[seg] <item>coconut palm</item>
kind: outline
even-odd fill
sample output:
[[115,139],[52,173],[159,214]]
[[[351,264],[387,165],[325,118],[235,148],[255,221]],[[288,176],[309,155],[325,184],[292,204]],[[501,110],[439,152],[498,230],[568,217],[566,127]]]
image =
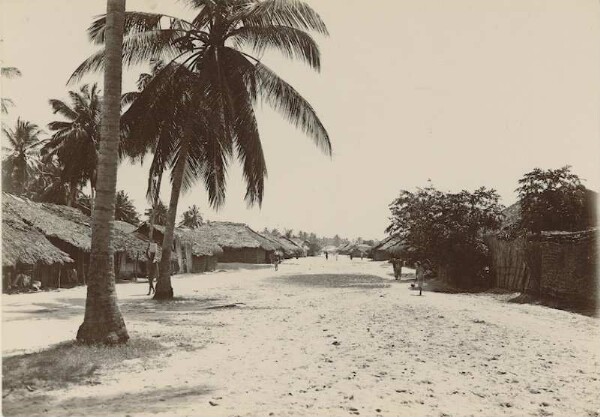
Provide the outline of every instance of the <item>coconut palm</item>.
[[135,225],[139,224],[139,216],[132,201],[130,199],[128,195],[125,191],[121,190],[116,194],[115,209],[115,220],[124,221]]
[[68,204],[69,196],[69,191],[68,186],[62,179],[62,169],[54,159],[47,161],[42,161],[38,166],[36,174],[28,184],[26,193],[27,197],[35,201],[64,205]]
[[110,243],[114,217],[120,131],[119,127],[122,72],[121,58],[124,26],[125,0],[107,0],[106,63],[104,74],[104,91],[101,128],[101,137],[98,162],[98,175],[97,190],[92,217],[92,239],[88,285],[84,320],[77,332],[77,340],[86,343],[125,343],[129,338],[125,324],[118,306],[115,288],[114,263],[113,251]]
[[[202,178],[213,207],[221,207],[225,198],[225,177],[227,168],[234,154],[239,158],[247,186],[246,199],[249,204],[262,203],[266,168],[254,108],[259,98],[280,112],[292,123],[308,134],[325,153],[331,154],[331,146],[328,134],[312,107],[297,91],[257,58],[267,49],[274,49],[293,59],[300,59],[316,70],[320,70],[320,54],[318,46],[308,31],[327,34],[326,26],[317,13],[305,3],[295,0],[187,0],[198,13],[189,21],[157,13],[127,12],[125,18],[125,39],[123,45],[123,60],[126,65],[146,62],[150,59],[164,59],[167,63],[149,83],[124,116],[133,127],[129,139],[136,143],[136,137],[162,137],[165,143],[155,147],[164,162],[172,167],[172,187],[168,222],[164,237],[160,274],[154,298],[171,298],[173,293],[170,281],[170,253],[180,190],[187,190],[197,178]],[[71,78],[77,79],[84,73],[102,68],[105,63],[105,51],[99,51],[81,64]],[[99,45],[105,42],[106,18],[101,16],[89,28],[90,38]]]
[[61,100],[53,99],[49,101],[54,114],[58,114],[67,120],[50,122],[48,126],[50,130],[54,132],[52,137],[42,149],[42,154],[47,159],[56,157],[63,170],[63,180],[70,185],[70,192],[69,205],[74,206],[79,185],[91,182],[92,200],[96,189],[98,154],[98,150],[100,139],[100,129],[101,101],[96,83],[91,86],[86,84],[81,87],[79,91],[70,91],[69,94],[72,104],[70,105]]
[[[15,67],[0,67],[0,77],[9,79],[22,76],[22,75],[19,69]],[[1,97],[1,113],[5,114],[8,113],[8,107],[14,106],[14,102],[9,98]]]
[[154,205],[154,208],[147,209],[144,213],[149,219],[154,218],[154,225],[165,225],[167,221],[167,216],[168,210],[166,206],[162,201],[158,200],[157,204]]
[[200,227],[203,223],[203,218],[198,207],[195,205],[191,205],[182,215],[182,220],[178,225],[181,226],[191,228],[196,228]]
[[34,176],[39,164],[39,147],[44,141],[39,138],[42,132],[37,125],[18,118],[14,129],[2,128],[4,135],[8,141],[8,146],[3,147],[3,153],[6,155],[3,161],[3,168],[9,181],[11,191],[17,194],[23,194],[25,190],[26,184]]

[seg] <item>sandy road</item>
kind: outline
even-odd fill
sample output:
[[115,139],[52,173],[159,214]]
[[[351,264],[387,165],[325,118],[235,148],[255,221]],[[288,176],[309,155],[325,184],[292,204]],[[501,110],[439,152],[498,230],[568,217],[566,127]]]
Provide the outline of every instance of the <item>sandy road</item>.
[[[145,297],[145,284],[125,284],[118,287],[123,312],[132,337],[155,337],[168,348],[158,357],[126,361],[94,376],[94,385],[85,384],[44,392],[7,396],[4,405],[4,415],[182,415],[264,416],[353,415],[425,415],[429,416],[510,415],[600,416],[600,336],[598,319],[538,306],[506,304],[500,296],[427,293],[419,298],[406,282],[393,282],[388,264],[349,259],[340,258],[287,260],[277,273],[271,269],[241,270],[177,277],[173,283],[178,300],[158,305]],[[84,288],[17,296],[3,296],[3,356],[39,349],[60,341],[72,339],[83,314]]]

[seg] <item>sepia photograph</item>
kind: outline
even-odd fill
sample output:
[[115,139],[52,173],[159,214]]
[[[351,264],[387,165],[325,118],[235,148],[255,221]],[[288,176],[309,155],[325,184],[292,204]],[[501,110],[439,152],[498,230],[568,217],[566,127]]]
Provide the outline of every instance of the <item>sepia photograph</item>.
[[600,417],[600,343],[598,209],[600,182],[600,1],[589,0],[0,0],[1,194],[1,407],[3,416],[178,417],[356,416],[379,417],[492,417],[551,416]]

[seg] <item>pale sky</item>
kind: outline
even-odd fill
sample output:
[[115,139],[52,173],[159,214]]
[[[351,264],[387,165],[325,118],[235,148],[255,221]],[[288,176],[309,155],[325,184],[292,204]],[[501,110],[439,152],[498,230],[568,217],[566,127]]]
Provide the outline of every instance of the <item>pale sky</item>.
[[[269,174],[262,208],[247,209],[239,167],[230,169],[226,206],[217,213],[210,209],[201,183],[180,200],[179,213],[196,203],[208,219],[244,222],[261,231],[263,227],[312,231],[320,235],[382,239],[389,218],[388,205],[401,191],[427,185],[428,178],[441,190],[456,191],[484,186],[497,189],[505,206],[514,202],[518,178],[535,167],[550,169],[572,164],[574,172],[586,180],[586,187],[598,190],[600,182],[600,3],[595,0],[314,0],[309,2],[322,15],[332,36],[317,39],[322,49],[322,73],[314,73],[303,64],[268,55],[264,60],[311,102],[329,131],[334,151],[333,159],[322,155],[309,139],[270,110],[259,111],[259,123]],[[2,24],[2,65],[19,67],[24,77],[3,82],[3,93],[17,103],[5,120],[10,126],[18,116],[44,127],[53,119],[47,99],[66,98],[68,75],[95,49],[88,42],[85,31],[94,16],[104,12],[106,0],[0,0]],[[146,206],[145,195],[148,167],[121,165],[117,187],[129,193],[141,213]],[[127,0],[127,10],[157,11],[184,17],[193,15],[175,0]],[[125,70],[124,91],[131,91],[141,69]],[[170,189],[166,183],[161,196],[168,204]],[[84,81],[102,80],[100,74]]]

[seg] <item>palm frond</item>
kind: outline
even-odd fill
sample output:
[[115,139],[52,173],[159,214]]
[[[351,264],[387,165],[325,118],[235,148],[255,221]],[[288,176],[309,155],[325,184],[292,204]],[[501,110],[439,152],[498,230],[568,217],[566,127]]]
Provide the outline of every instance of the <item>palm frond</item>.
[[330,156],[332,152],[331,144],[328,133],[311,105],[290,85],[275,74],[275,73],[262,63],[257,63],[255,67],[255,71],[258,87],[258,92],[267,103],[276,110],[283,114],[285,118],[313,139],[316,145],[325,153]]
[[[163,14],[150,13],[130,11],[125,13],[124,28],[124,37],[150,31],[175,28],[180,29],[192,29],[193,25],[186,21],[175,17]],[[105,40],[106,20],[106,15],[101,15],[92,23],[88,29],[88,35],[91,41],[96,44],[104,44]],[[161,24],[162,20],[168,20],[170,23],[169,27],[163,28]]]
[[12,78],[19,77],[23,74],[21,72],[18,68],[14,67],[1,67],[0,72],[1,77],[10,79]]
[[[144,63],[154,59],[164,59],[170,61],[187,52],[178,47],[176,41],[186,35],[185,31],[169,29],[163,29],[134,34],[124,39],[122,55],[123,59],[123,64],[127,66]],[[103,48],[85,60],[72,74],[67,83],[69,84],[80,80],[85,74],[102,70],[105,63],[105,53]]]
[[71,108],[64,102],[60,100],[56,99],[49,99],[49,103],[52,108],[53,114],[59,114],[69,120],[73,121],[77,119],[78,115],[76,111]]
[[317,12],[307,4],[299,0],[265,0],[249,2],[248,6],[241,11],[234,15],[233,19],[241,21],[247,26],[266,27],[273,25],[279,25],[286,26],[303,30],[312,30],[324,35],[329,35],[326,25]]
[[289,59],[301,59],[316,70],[320,70],[320,53],[318,45],[311,36],[302,30],[291,27],[276,25],[265,27],[243,26],[232,32],[230,36],[236,47],[240,47],[246,45],[251,47],[256,53],[260,54],[269,48],[276,49]]

